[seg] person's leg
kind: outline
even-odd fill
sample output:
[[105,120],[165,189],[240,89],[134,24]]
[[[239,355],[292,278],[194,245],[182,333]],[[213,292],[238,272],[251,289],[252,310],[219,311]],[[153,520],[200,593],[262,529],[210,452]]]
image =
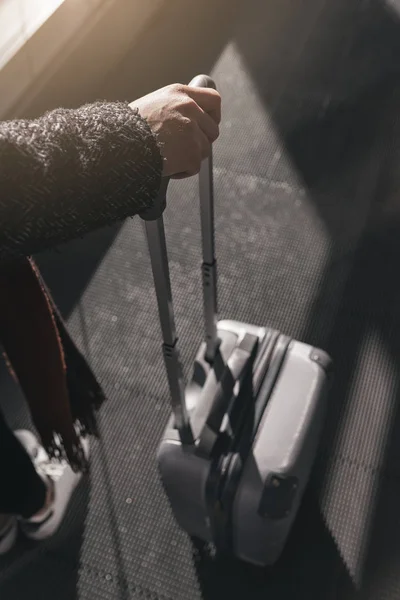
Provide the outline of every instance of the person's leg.
[[[35,540],[42,540],[53,535],[61,524],[72,494],[81,477],[81,473],[75,473],[66,461],[52,461],[34,435],[27,431],[12,432],[8,427],[0,411],[0,475],[1,479],[0,508],[0,555],[8,551],[16,541],[17,517],[20,521],[22,531],[28,537]],[[86,458],[89,454],[88,441],[84,439],[82,443]]]
[[28,519],[43,508],[46,498],[46,485],[37,472],[35,467],[25,449],[10,429],[0,410],[0,475],[1,479],[0,508],[0,515],[18,515]]
[[[0,494],[0,555],[9,551],[13,546],[17,537],[17,514],[29,519],[45,506],[48,492],[45,483],[38,473],[29,455],[19,440],[8,427],[3,415],[0,410],[0,475],[1,479]],[[20,436],[27,442],[35,437],[29,432],[19,432]]]
[[[43,445],[51,446],[54,434],[60,434],[68,456],[74,458],[74,452],[81,451],[84,465],[88,461],[88,440],[79,440],[73,425],[62,348],[49,303],[30,264],[26,261],[0,267],[0,338],[11,367],[26,397],[34,423],[40,433]],[[65,459],[52,461],[40,444],[30,444],[25,438],[21,442],[27,451],[28,459],[47,490],[47,494],[33,512],[10,509],[23,518],[20,525],[28,537],[39,540],[51,536],[60,525],[72,494],[83,473],[74,471]],[[26,491],[32,483],[13,461],[14,475],[13,499],[23,490],[21,501],[32,493]]]

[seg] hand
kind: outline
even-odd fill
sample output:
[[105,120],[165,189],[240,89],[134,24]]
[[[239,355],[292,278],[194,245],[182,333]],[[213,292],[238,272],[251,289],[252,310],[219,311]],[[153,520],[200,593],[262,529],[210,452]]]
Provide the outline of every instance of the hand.
[[174,84],[160,89],[131,103],[130,107],[138,109],[139,113],[147,122],[160,143],[161,151],[164,160],[163,175],[177,179],[192,176],[199,172],[202,160],[210,155],[211,145],[219,137],[219,125],[221,118],[221,97],[214,89],[202,88],[196,88],[178,84]]

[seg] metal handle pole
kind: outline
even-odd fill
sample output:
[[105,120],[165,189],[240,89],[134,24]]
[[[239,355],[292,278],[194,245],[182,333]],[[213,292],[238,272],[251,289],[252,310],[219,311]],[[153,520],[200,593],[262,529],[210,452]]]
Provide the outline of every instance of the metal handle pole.
[[[201,168],[199,176],[200,212],[201,222],[202,246],[203,259],[202,266],[203,297],[205,330],[206,348],[206,360],[212,364],[215,358],[219,343],[217,331],[217,314],[218,310],[217,291],[217,265],[215,253],[215,247],[214,234],[215,230],[214,217],[214,196],[213,173],[213,156],[211,151],[210,157],[203,162]],[[196,87],[204,87],[216,89],[215,83],[209,76],[201,75],[194,78],[189,85]]]
[[[183,444],[190,444],[194,443],[193,435],[186,405],[183,373],[177,346],[177,339],[173,307],[163,215],[166,205],[166,194],[169,181],[165,179],[162,184],[159,196],[152,209],[143,212],[141,216],[144,221],[156,293],[160,321],[163,339],[162,349],[167,372],[171,398],[172,409],[176,426]],[[214,220],[213,197],[212,162],[212,155],[209,160],[204,162],[200,174],[200,194],[203,252],[203,269],[204,309],[205,314],[207,349],[207,358],[210,362],[214,359],[217,347],[216,310],[216,263],[214,255]],[[215,87],[214,82],[207,76],[201,75],[192,80],[189,85],[196,87]]]
[[154,221],[145,221],[145,227],[155,287],[163,340],[162,348],[170,390],[172,409],[176,426],[183,444],[193,444],[193,437],[186,405],[183,375],[177,344],[177,339],[173,307],[171,286],[169,274],[168,261],[163,216]]

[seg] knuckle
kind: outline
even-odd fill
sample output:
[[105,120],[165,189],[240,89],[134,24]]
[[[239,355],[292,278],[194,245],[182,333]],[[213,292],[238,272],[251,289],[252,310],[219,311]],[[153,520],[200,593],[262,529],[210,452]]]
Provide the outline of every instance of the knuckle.
[[193,99],[186,95],[185,94],[181,101],[181,105],[182,107],[185,111],[187,113],[193,112],[196,108],[197,107],[196,103]]
[[221,96],[218,91],[214,90],[215,89],[211,89],[209,90],[210,96],[210,100],[212,97],[212,100],[216,107],[220,106],[221,104]]
[[190,118],[186,116],[182,116],[181,118],[181,122],[185,129],[188,130],[192,129],[193,127],[193,123],[191,119]]
[[194,124],[193,120],[186,116],[182,116],[182,124],[185,131],[187,135],[192,136],[194,135],[195,124]]
[[168,86],[171,92],[182,94],[184,93],[184,88],[183,84],[177,83],[175,83]]

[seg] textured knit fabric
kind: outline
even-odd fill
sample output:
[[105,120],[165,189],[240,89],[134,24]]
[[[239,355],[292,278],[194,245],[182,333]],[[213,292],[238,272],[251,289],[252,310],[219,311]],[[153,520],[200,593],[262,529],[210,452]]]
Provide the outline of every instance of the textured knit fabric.
[[36,120],[19,120],[0,123],[0,341],[6,351],[9,365],[22,387],[42,443],[52,455],[66,457],[74,468],[82,470],[86,467],[77,432],[97,434],[95,413],[104,401],[104,395],[88,365],[70,337],[61,317],[30,255],[53,247],[101,227],[151,209],[161,185],[162,159],[158,144],[145,120],[125,103],[103,103],[99,102],[74,110],[57,109]]
[[38,119],[12,121],[0,123],[0,260],[33,254],[85,234],[100,227],[111,224],[151,207],[161,184],[162,160],[156,140],[146,122],[125,103],[98,102],[75,110],[57,109]]

